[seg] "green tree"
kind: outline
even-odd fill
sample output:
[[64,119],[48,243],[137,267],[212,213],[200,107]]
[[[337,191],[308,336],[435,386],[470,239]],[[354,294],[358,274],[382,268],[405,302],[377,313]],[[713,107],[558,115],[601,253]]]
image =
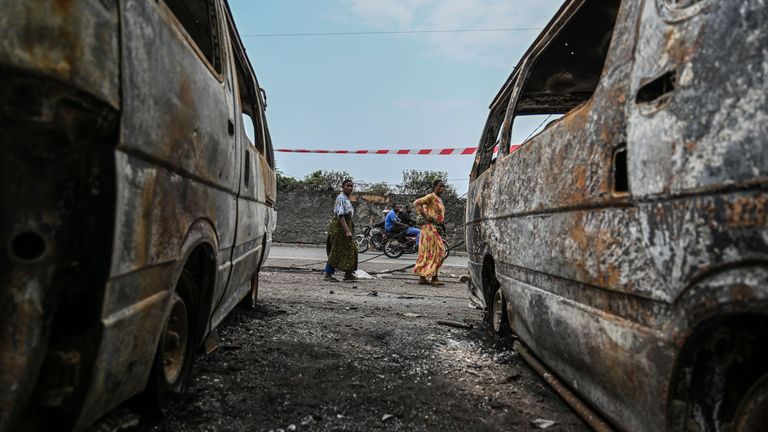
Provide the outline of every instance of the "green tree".
[[392,192],[390,186],[385,182],[377,182],[379,183],[374,183],[367,185],[364,189],[365,192],[382,195],[387,195]]
[[403,170],[403,180],[399,188],[400,193],[415,195],[424,195],[432,191],[434,181],[439,179],[445,183],[445,193],[449,196],[456,196],[456,190],[454,186],[447,183],[447,173],[442,171],[416,170]]
[[311,190],[341,190],[342,182],[346,179],[355,180],[345,171],[323,171],[320,170],[313,172],[306,176],[303,181],[306,189]]
[[285,191],[290,191],[298,189],[301,183],[300,180],[290,176],[285,175],[285,174],[278,170],[276,173],[276,186],[278,190]]

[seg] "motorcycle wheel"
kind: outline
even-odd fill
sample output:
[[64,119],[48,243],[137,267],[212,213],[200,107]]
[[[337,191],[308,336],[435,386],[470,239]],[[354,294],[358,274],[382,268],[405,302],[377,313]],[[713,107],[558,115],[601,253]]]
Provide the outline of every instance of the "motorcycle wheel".
[[370,237],[370,244],[373,248],[373,249],[381,251],[383,247],[383,239],[381,235],[377,234],[376,234]]
[[367,251],[369,247],[369,242],[367,238],[363,235],[359,234],[354,237],[354,239],[358,253],[363,253]]
[[383,251],[386,256],[390,258],[396,258],[400,257],[403,253],[403,249],[399,241],[395,238],[390,238],[384,242],[383,247]]

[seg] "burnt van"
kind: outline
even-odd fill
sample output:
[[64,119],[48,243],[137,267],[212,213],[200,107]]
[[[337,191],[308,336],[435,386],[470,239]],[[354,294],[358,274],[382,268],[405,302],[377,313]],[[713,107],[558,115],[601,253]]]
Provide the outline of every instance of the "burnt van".
[[250,302],[256,293],[259,269],[268,253],[276,220],[274,155],[265,117],[265,95],[259,86],[225,0],[1,0],[0,21],[0,299],[0,431],[35,430],[81,430],[121,402],[138,395],[151,402],[168,393],[185,389],[196,351],[227,314],[241,301]]
[[[488,308],[488,319],[497,333],[512,333],[520,345],[608,425],[622,431],[768,431],[768,83],[768,8],[762,0],[719,1],[713,0],[567,0],[524,55],[492,103],[471,173],[466,214],[466,236],[470,258],[471,295]],[[540,119],[541,129],[523,142],[513,140],[515,128],[530,118]]]

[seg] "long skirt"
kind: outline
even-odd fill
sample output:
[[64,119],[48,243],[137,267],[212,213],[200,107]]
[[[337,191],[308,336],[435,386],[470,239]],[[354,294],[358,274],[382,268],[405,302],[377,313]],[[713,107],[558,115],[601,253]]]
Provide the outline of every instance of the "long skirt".
[[446,254],[445,246],[440,235],[432,224],[426,224],[421,226],[421,233],[419,241],[418,257],[414,269],[414,273],[421,276],[428,277],[436,276]]
[[[344,230],[339,221],[339,217],[333,217],[329,223],[326,247],[329,265],[338,270],[349,272],[357,270],[358,258],[357,248],[353,238],[347,238]],[[354,225],[350,216],[345,216],[345,220],[350,231],[354,233]]]

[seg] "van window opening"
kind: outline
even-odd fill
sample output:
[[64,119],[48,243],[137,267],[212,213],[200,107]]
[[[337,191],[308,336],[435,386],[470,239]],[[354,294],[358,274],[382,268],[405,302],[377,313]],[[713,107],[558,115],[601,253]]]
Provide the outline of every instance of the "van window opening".
[[219,41],[219,34],[216,15],[216,8],[214,0],[165,0],[165,3],[177,19],[205,57],[217,72],[221,72],[221,63]]
[[275,167],[275,163],[274,152],[270,134],[269,129],[267,125],[265,113],[266,112],[262,111],[262,115],[263,123],[265,127],[264,132],[266,148],[266,153],[267,161],[270,167],[274,169]]
[[518,116],[514,121],[512,128],[510,142],[512,146],[522,144],[534,136],[548,128],[564,115],[562,114],[540,114],[536,115],[532,115]]
[[537,56],[533,65],[528,73],[516,105],[510,142],[514,144],[523,142],[547,128],[550,124],[591,98],[599,82],[607,56],[621,0],[610,0],[602,2],[589,2],[579,9],[564,27]]
[[254,87],[251,75],[245,73],[245,68],[239,56],[235,55],[235,68],[240,100],[242,123],[246,136],[261,155],[265,154],[264,142],[261,131],[261,123],[257,112],[258,94]]
[[613,159],[613,192],[617,195],[624,195],[629,193],[629,182],[627,160],[627,153],[626,144],[622,144],[614,150]]
[[255,143],[255,130],[254,123],[252,119],[250,114],[246,112],[242,112],[242,124],[244,131],[245,135],[251,143]]

